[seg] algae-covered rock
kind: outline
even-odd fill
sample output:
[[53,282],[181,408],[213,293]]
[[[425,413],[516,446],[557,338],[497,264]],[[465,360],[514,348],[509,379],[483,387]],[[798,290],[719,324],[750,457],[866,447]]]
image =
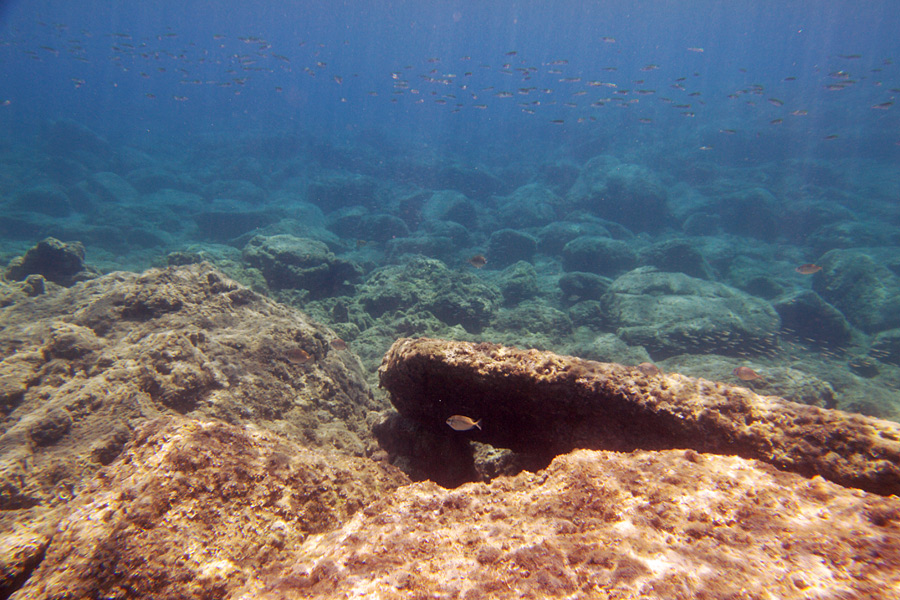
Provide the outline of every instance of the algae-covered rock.
[[499,283],[505,305],[515,305],[522,301],[530,299],[538,295],[540,291],[538,284],[537,274],[534,268],[529,262],[519,261],[503,271]]
[[[391,401],[401,416],[438,435],[455,436],[509,449],[531,458],[532,468],[541,468],[554,456],[577,448],[616,450],[691,448],[699,452],[756,458],[808,477],[818,475],[846,486],[886,495],[900,493],[900,425],[894,422],[791,402],[772,396],[760,396],[742,387],[615,364],[596,362],[534,350],[524,350],[487,343],[478,344],[421,338],[398,340],[386,355],[379,371],[382,386],[391,393]],[[444,423],[450,415],[464,415],[480,420],[480,428],[458,433]],[[435,463],[445,459],[436,453]]]
[[535,238],[525,233],[511,229],[502,229],[492,233],[489,239],[487,253],[490,258],[490,266],[507,267],[519,261],[531,261],[537,248],[537,242]]
[[35,600],[66,597],[90,598],[110,597],[127,588],[134,598],[222,598],[268,569],[291,562],[296,549],[309,535],[330,531],[346,523],[354,514],[408,481],[398,470],[369,460],[301,448],[276,434],[218,423],[161,418],[141,426],[121,459],[99,473],[72,503],[34,573],[12,598]]
[[39,275],[47,280],[62,286],[70,286],[80,281],[84,281],[98,276],[99,272],[84,263],[85,253],[84,247],[80,242],[66,243],[51,237],[45,239],[27,251],[25,255],[12,260],[6,270],[5,276],[9,279],[16,281],[24,281],[30,276]]
[[781,324],[778,315],[769,303],[728,286],[690,277],[681,273],[662,273],[651,267],[642,267],[617,278],[603,297],[603,304],[611,324],[617,328],[617,334],[630,345],[643,345],[657,361],[672,355],[695,352],[745,355],[766,352],[773,348]]
[[416,258],[403,265],[385,267],[374,272],[360,287],[359,302],[376,319],[388,311],[400,310],[415,312],[421,310],[427,310],[448,325],[461,325],[468,330],[479,330],[486,326],[501,300],[501,295],[495,287],[481,281],[473,274],[450,270],[439,260]]
[[243,258],[250,265],[259,269],[265,278],[270,288],[277,290],[290,289],[303,289],[314,299],[337,295],[347,290],[350,284],[361,276],[363,270],[354,263],[336,257],[323,242],[307,238],[299,238],[291,235],[283,234],[271,236],[255,236],[248,242],[243,251]]
[[666,190],[658,176],[644,166],[622,163],[610,156],[599,156],[590,160],[584,167],[579,177],[567,194],[567,201],[577,207],[635,230],[646,231],[659,231],[668,225],[669,213],[666,203]]
[[563,266],[566,271],[585,272],[608,276],[615,276],[634,268],[637,263],[637,254],[632,245],[624,241],[604,237],[582,236],[567,243],[562,250]]
[[5,417],[0,432],[0,509],[28,506],[51,507],[120,451],[129,432],[146,420],[164,413],[260,424],[304,444],[333,447],[358,456],[375,446],[367,425],[368,414],[383,407],[370,393],[356,357],[329,345],[335,334],[300,313],[249,291],[203,263],[136,274],[117,272],[69,288],[53,290],[4,308],[0,314],[0,409]]
[[817,262],[822,268],[813,281],[813,289],[826,301],[841,311],[851,323],[868,333],[875,333],[900,326],[900,278],[883,265],[875,261],[870,255],[858,250],[830,250]]
[[546,470],[447,490],[427,481],[405,486],[366,509],[338,531],[311,537],[297,549],[298,562],[268,582],[252,581],[237,595],[240,600],[324,599],[378,596],[384,598],[489,598],[501,600],[527,598],[640,598],[648,600],[683,598],[776,598],[798,600],[816,596],[883,597],[900,584],[900,501],[845,489],[819,478],[807,479],[744,458],[702,455],[691,450],[627,453],[579,451],[558,457]]

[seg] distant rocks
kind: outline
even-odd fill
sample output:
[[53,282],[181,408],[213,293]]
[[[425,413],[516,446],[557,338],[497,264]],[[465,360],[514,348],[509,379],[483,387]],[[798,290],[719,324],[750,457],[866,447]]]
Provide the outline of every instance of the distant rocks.
[[15,281],[23,281],[31,276],[38,275],[51,282],[65,287],[99,276],[99,272],[91,267],[87,266],[84,261],[85,255],[84,246],[79,242],[65,243],[51,237],[45,239],[29,250],[23,256],[13,259],[7,267],[5,273],[6,278]]
[[336,171],[324,172],[309,184],[306,193],[307,201],[317,205],[326,213],[341,208],[356,205],[371,206],[375,203],[377,187],[377,182],[370,177],[358,174]]
[[426,310],[448,325],[461,325],[470,331],[479,331],[485,327],[502,300],[501,294],[497,289],[482,282],[473,275],[449,269],[438,260],[419,258],[408,261],[405,265],[384,267],[372,274],[360,288],[358,300],[368,313],[376,318],[390,311],[402,310],[410,314]]
[[612,156],[602,155],[589,160],[567,195],[568,203],[636,231],[658,231],[666,228],[669,214],[666,191],[658,176],[647,168],[639,165],[622,163]]
[[611,284],[602,301],[610,322],[617,330],[617,335],[631,345],[643,345],[656,360],[677,354],[699,352],[729,355],[766,352],[774,347],[780,324],[779,316],[768,302],[722,284],[690,277],[682,273],[662,273],[651,267],[642,267],[619,277]]
[[275,290],[288,289],[300,289],[308,293],[311,298],[320,298],[337,294],[348,286],[362,275],[362,269],[353,263],[336,257],[323,242],[311,239],[282,234],[271,236],[254,236],[243,249],[243,258],[250,265],[260,270],[270,288]]
[[[578,447],[629,452],[635,449],[691,448],[700,452],[756,458],[807,476],[818,475],[837,483],[887,495],[900,493],[900,424],[759,396],[746,389],[673,374],[647,374],[635,368],[501,346],[420,338],[398,340],[385,357],[379,374],[401,419],[412,421],[420,430],[418,440],[458,435],[443,424],[448,415],[460,414],[483,420],[481,430],[466,432],[466,439],[511,449],[526,468],[542,467],[555,456]],[[438,464],[464,463],[464,457],[430,456]],[[417,468],[426,469],[428,459],[420,450]]]
[[818,261],[823,270],[813,278],[813,288],[822,298],[841,311],[852,324],[871,334],[900,326],[900,278],[884,265],[878,263],[869,254],[856,250],[830,250]]
[[626,242],[605,237],[587,236],[580,236],[566,243],[562,250],[563,268],[567,271],[587,272],[605,276],[615,276],[630,270],[637,266],[637,254],[631,245]]
[[840,345],[849,343],[853,337],[853,328],[841,312],[826,302],[815,292],[811,290],[804,290],[780,297],[772,303],[779,316],[786,331],[793,335],[806,340],[813,340],[821,344]]

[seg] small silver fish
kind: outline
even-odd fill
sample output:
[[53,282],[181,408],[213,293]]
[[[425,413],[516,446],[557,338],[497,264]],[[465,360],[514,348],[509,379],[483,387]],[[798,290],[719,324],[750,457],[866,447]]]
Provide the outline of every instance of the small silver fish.
[[475,421],[468,416],[458,415],[453,415],[445,421],[448,426],[457,431],[467,431],[477,427],[480,431],[481,427],[481,419]]

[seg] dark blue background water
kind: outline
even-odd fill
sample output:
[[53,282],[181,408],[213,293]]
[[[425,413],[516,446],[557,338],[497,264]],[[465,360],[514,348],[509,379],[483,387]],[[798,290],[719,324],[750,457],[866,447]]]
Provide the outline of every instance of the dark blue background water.
[[[772,153],[850,155],[896,153],[900,135],[897,107],[873,109],[899,95],[900,13],[893,2],[377,2],[204,2],[168,0],[154,3],[21,1],[3,3],[0,56],[2,78],[0,123],[6,132],[27,133],[45,119],[72,118],[116,139],[137,145],[184,134],[262,131],[312,132],[327,138],[368,131],[460,150],[474,157],[484,152],[548,152],[601,138],[621,144],[712,148],[722,160],[772,159]],[[826,89],[850,81],[843,89]]]

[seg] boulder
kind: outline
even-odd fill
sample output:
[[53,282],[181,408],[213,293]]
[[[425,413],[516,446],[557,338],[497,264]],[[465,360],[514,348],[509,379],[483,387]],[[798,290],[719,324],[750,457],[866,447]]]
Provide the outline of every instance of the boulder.
[[139,192],[126,180],[117,174],[112,172],[99,172],[93,174],[88,182],[88,190],[94,194],[100,201],[124,205],[132,205],[137,203],[140,198]]
[[782,205],[769,190],[762,188],[752,188],[722,197],[717,204],[717,210],[722,228],[728,233],[765,240],[774,240],[780,231],[779,220],[782,213]]
[[243,258],[246,263],[260,270],[270,288],[277,290],[298,289],[306,291],[311,299],[316,299],[337,295],[347,290],[350,284],[362,275],[362,268],[351,262],[335,257],[323,242],[307,238],[299,238],[291,235],[284,234],[271,236],[254,236],[243,249]]
[[535,238],[525,233],[511,229],[501,229],[493,233],[489,238],[487,252],[490,262],[489,266],[507,267],[520,261],[530,262],[533,258],[537,248],[537,242]]
[[484,168],[474,168],[458,165],[452,165],[440,169],[428,183],[428,187],[456,190],[469,197],[478,200],[484,200],[492,196],[503,192],[506,186],[502,180]]
[[524,261],[520,261],[505,269],[502,273],[498,284],[503,297],[504,304],[510,306],[535,297],[540,293],[536,271],[530,263]]
[[683,353],[696,353],[742,355],[767,352],[774,347],[780,326],[779,316],[769,303],[723,284],[693,278],[681,273],[662,273],[651,267],[642,267],[617,278],[602,299],[611,325],[617,328],[617,335],[629,344],[644,346],[655,360]]
[[667,195],[665,188],[657,175],[645,167],[634,164],[621,163],[616,159],[606,155],[593,158],[585,165],[578,179],[567,194],[567,201],[576,207],[587,211],[636,231],[659,231],[669,225],[670,214],[666,204]]
[[801,339],[829,345],[844,345],[851,341],[853,334],[853,328],[841,312],[826,302],[814,290],[802,290],[779,298],[772,303],[781,320],[783,329],[788,333]]
[[261,204],[266,200],[267,196],[266,191],[257,185],[247,180],[238,180],[218,179],[203,187],[203,191],[204,195],[210,198],[234,200],[250,204]]
[[499,200],[498,214],[501,223],[510,228],[515,229],[535,228],[542,227],[556,220],[556,211],[561,202],[560,198],[548,189],[538,184],[529,184],[519,188],[508,198]]
[[13,204],[14,209],[39,213],[53,217],[67,217],[73,210],[73,206],[64,187],[57,184],[44,183],[22,190],[17,196]]
[[671,239],[656,243],[642,250],[639,255],[641,264],[656,267],[659,271],[683,273],[692,277],[708,280],[714,280],[712,268],[706,260],[700,250],[686,240],[680,239]]
[[84,281],[98,276],[100,272],[84,263],[85,252],[84,247],[80,242],[65,243],[51,237],[42,241],[27,251],[25,255],[13,259],[9,264],[5,273],[6,278],[15,281],[25,281],[29,276],[38,275],[49,281],[65,287],[71,286],[80,281]]
[[573,298],[580,300],[600,300],[611,284],[612,280],[593,273],[589,273],[574,271],[565,274],[561,276],[558,283],[561,291],[566,299]]
[[377,318],[389,311],[401,310],[411,313],[426,310],[448,325],[461,325],[468,330],[477,331],[485,327],[500,304],[502,294],[494,287],[482,282],[473,274],[450,270],[442,262],[432,259],[416,258],[403,265],[385,267],[374,272],[359,289],[359,302],[371,316]]
[[478,210],[474,202],[460,192],[451,190],[443,190],[434,193],[423,205],[421,211],[421,217],[423,221],[451,221],[470,229],[476,229],[478,217]]
[[[419,338],[397,340],[386,355],[379,370],[380,379],[399,415],[439,437],[462,435],[476,442],[509,449],[529,458],[531,466],[546,465],[555,456],[579,447],[627,452],[637,449],[690,448],[699,452],[754,458],[808,477],[816,475],[837,483],[886,495],[900,493],[900,424],[893,422],[760,396],[744,388],[673,374],[648,374],[636,368],[496,345]],[[444,423],[450,415],[465,415],[480,420],[480,428],[458,433]]]
[[842,312],[849,322],[868,333],[877,333],[884,330],[900,327],[900,278],[861,250],[830,250],[817,262],[823,269],[813,277],[813,288],[824,300]]
[[377,182],[372,178],[362,175],[343,172],[329,172],[320,176],[309,184],[306,193],[307,201],[317,205],[327,213],[337,209],[353,205],[372,206],[376,203]]
[[614,276],[634,268],[637,263],[637,255],[632,245],[626,242],[605,237],[583,236],[574,239],[566,244],[562,251],[563,266],[566,271],[586,272],[606,276]]

